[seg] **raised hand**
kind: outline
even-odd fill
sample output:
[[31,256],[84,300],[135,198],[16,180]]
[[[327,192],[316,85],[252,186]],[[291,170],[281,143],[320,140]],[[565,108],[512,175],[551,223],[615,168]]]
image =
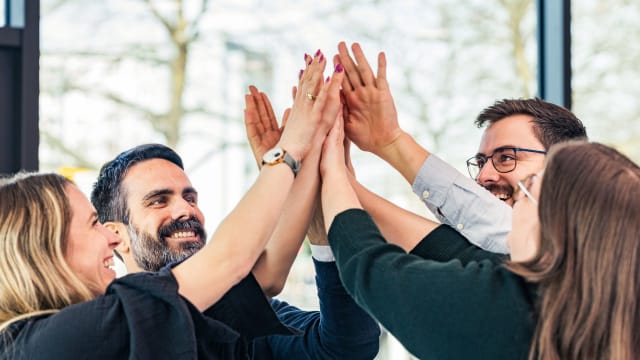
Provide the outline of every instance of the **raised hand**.
[[[259,167],[261,166],[261,160],[264,153],[275,146],[281,138],[283,128],[278,126],[277,120],[271,104],[266,94],[260,91],[254,86],[249,86],[250,93],[245,95],[245,104],[244,117],[247,136],[253,154]],[[284,125],[285,119],[282,120]]]
[[344,141],[345,137],[344,126],[344,122],[342,117],[338,117],[335,121],[331,129],[324,142],[322,150],[322,155],[320,163],[320,173],[323,180],[329,176],[337,176],[347,178],[348,171],[345,156],[345,150]]
[[301,74],[290,115],[281,137],[279,144],[295,158],[302,159],[310,149],[314,140],[325,137],[334,121],[341,106],[339,89],[344,77],[343,68],[341,64],[336,65],[335,71],[327,83],[323,78],[323,71],[326,65],[326,60],[321,52],[317,51],[314,57],[306,56],[307,65]]
[[359,44],[354,42],[352,49],[355,60],[351,57],[345,43],[341,41],[338,46],[339,54],[334,57],[334,62],[341,63],[344,67],[346,75],[343,84],[342,92],[345,104],[345,131],[348,138],[364,151],[368,151],[380,156],[386,147],[398,139],[402,132],[398,124],[396,108],[386,79],[386,58],[382,51],[378,56],[378,67],[377,76],[375,76]]

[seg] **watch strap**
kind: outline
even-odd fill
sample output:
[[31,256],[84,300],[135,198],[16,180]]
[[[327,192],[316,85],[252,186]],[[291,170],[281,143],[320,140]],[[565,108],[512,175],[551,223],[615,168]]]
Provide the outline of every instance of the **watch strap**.
[[301,165],[300,161],[296,161],[286,150],[279,148],[275,148],[268,151],[267,154],[273,151],[273,150],[277,150],[282,151],[280,155],[272,161],[266,161],[263,157],[262,163],[263,167],[265,165],[271,166],[276,165],[280,163],[284,163],[288,165],[294,173],[294,177],[296,176],[299,170]]

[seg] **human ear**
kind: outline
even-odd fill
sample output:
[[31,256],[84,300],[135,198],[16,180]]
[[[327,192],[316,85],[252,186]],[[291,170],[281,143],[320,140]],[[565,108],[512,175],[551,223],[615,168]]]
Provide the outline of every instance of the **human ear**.
[[121,241],[115,249],[118,253],[123,254],[127,254],[131,251],[130,248],[130,240],[128,232],[126,228],[126,225],[120,222],[105,222],[104,226],[111,231],[118,237],[119,237]]

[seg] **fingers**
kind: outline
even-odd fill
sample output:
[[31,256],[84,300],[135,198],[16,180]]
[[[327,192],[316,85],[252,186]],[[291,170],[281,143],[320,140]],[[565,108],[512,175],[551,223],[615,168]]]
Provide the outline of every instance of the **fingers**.
[[[353,87],[350,82],[347,76],[344,76],[344,78],[342,84],[342,92],[347,91],[353,91]],[[336,54],[333,58],[333,62],[334,68],[339,64],[341,64],[340,55]],[[343,65],[342,63],[343,67],[344,69],[344,63]]]
[[356,65],[350,55],[345,42],[340,42],[338,45],[338,52],[339,62],[343,65],[345,73],[346,85],[343,87],[348,90],[352,90],[363,85]]
[[291,108],[286,108],[283,114],[282,121],[281,129],[285,127],[288,119],[291,113]]
[[264,131],[277,129],[277,121],[275,116],[270,116],[273,112],[271,105],[267,98],[266,94],[259,92],[255,86],[250,86],[249,88],[252,96],[255,102],[261,128]]
[[[349,109],[347,100],[344,92],[341,88],[340,94],[340,98],[342,106],[342,116],[345,122],[350,120],[350,116]],[[344,85],[344,80],[343,83]]]
[[261,122],[259,114],[257,109],[256,98],[253,93],[258,91],[255,87],[251,86],[249,87],[251,94],[245,94],[245,108],[244,115],[245,125],[248,137],[251,138],[259,134],[264,133],[265,129]]
[[376,84],[375,85],[379,88],[384,89],[388,88],[388,85],[386,71],[387,65],[386,60],[386,56],[384,52],[380,52],[378,55],[378,67]]
[[323,74],[326,64],[326,60],[320,50],[317,50],[313,57],[307,54],[304,55],[306,66],[300,78],[296,95],[298,98],[303,97],[307,100],[313,100],[317,96],[318,92],[322,85],[322,80]]
[[251,85],[249,88],[250,94],[245,96],[246,107],[247,111],[245,111],[245,121],[246,125],[252,124],[254,128],[254,133],[263,133],[269,128],[268,121],[265,121],[264,105],[259,91],[255,86]]
[[375,85],[375,79],[371,68],[359,44],[355,42],[352,46],[352,51],[356,60],[360,78],[364,86],[371,85]]
[[345,75],[345,72],[342,64],[338,64],[335,69],[333,74],[330,78],[330,80],[323,85],[317,98],[314,104],[314,111],[317,109],[322,112],[321,116],[322,116],[321,122],[325,124],[333,124],[334,121],[338,113],[342,106],[340,99],[340,87]]
[[344,131],[343,120],[341,116],[337,116],[333,124],[332,128],[331,128],[327,137],[328,141],[330,141],[332,146],[343,146],[344,136]]
[[272,106],[268,97],[265,93],[261,92],[261,98],[265,107],[267,115],[267,119],[269,123],[269,128],[274,129],[278,129],[278,126],[277,119]]

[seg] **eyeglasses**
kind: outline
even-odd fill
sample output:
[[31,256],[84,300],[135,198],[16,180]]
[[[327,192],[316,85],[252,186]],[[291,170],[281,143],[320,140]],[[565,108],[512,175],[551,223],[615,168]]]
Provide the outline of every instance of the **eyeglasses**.
[[531,174],[517,182],[518,188],[514,190],[513,198],[517,200],[518,192],[520,191],[527,197],[528,197],[533,204],[537,206],[539,202],[535,198],[531,193],[531,188],[537,178],[537,174]]
[[527,152],[541,154],[546,154],[546,151],[515,147],[503,147],[495,150],[494,153],[489,156],[478,154],[466,161],[469,174],[473,180],[477,180],[479,174],[490,158],[493,167],[500,173],[507,173],[512,171],[516,168],[517,162],[517,152]]

